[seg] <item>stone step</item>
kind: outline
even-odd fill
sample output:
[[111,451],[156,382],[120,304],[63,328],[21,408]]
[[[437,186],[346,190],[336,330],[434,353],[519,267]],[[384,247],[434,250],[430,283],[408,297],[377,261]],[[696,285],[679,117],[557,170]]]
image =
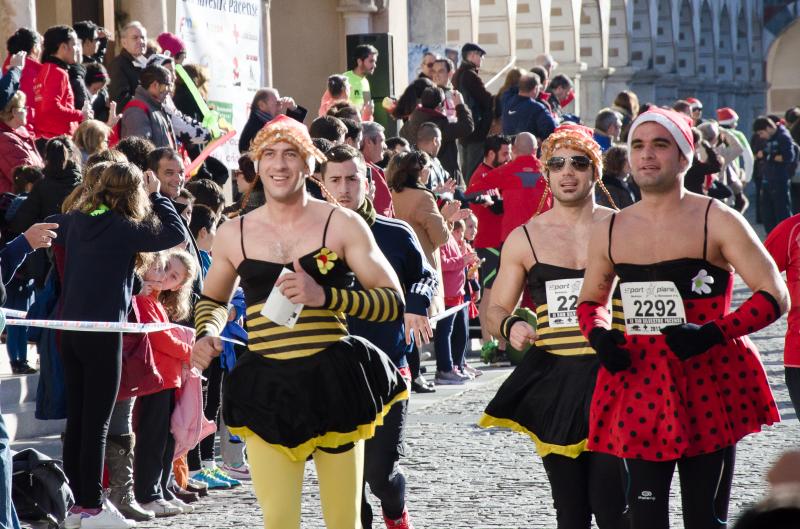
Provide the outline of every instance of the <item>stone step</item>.
[[8,406],[25,402],[34,402],[36,399],[36,395],[39,378],[39,373],[29,375],[4,375],[0,376],[0,408],[4,413]]
[[12,442],[17,439],[35,439],[46,436],[57,435],[64,431],[66,420],[51,420],[43,421],[35,418],[35,407],[36,405],[34,401],[28,401],[3,407],[2,413],[3,417],[9,437]]

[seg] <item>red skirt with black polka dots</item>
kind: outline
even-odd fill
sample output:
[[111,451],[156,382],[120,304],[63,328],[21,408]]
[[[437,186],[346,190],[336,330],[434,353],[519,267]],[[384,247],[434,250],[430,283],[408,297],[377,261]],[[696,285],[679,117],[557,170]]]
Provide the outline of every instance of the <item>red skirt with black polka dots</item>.
[[[634,458],[655,461],[670,460],[713,452],[736,443],[746,435],[760,431],[762,426],[780,422],[780,417],[757,350],[748,337],[737,338],[682,362],[668,347],[663,336],[627,336],[628,343],[624,346],[631,354],[631,368],[611,375],[605,368],[600,368],[591,407],[588,446],[590,450],[607,453],[623,458]],[[725,294],[685,301],[687,321],[700,324],[721,316],[729,309],[731,288]]]

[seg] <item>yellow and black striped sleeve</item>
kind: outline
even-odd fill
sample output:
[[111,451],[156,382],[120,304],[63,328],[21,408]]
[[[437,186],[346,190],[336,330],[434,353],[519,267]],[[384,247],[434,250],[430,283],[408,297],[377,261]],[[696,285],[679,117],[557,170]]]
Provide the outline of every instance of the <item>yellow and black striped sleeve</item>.
[[506,340],[510,340],[510,336],[511,328],[518,322],[524,322],[524,319],[515,315],[509,315],[502,320],[500,327],[500,334],[502,338]]
[[386,322],[401,319],[404,313],[404,303],[401,296],[394,288],[382,287],[370,289],[344,289],[329,287],[324,287],[325,293],[325,307],[335,312],[341,312],[353,317],[374,322]]
[[220,334],[227,322],[229,313],[227,304],[202,295],[196,305],[194,319],[197,339],[207,335],[216,336]]

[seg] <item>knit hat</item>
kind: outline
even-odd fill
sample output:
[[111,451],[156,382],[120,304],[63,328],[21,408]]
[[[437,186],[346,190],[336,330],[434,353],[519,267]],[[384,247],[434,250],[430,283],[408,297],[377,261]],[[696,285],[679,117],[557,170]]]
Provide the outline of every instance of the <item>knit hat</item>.
[[594,179],[599,180],[602,176],[602,151],[599,145],[594,139],[592,129],[585,126],[573,123],[564,123],[556,128],[554,132],[543,142],[541,148],[542,154],[541,158],[544,163],[549,159],[558,148],[564,147],[574,149],[583,152],[589,157],[593,164],[594,170]]
[[692,97],[690,97],[685,99],[685,101],[689,103],[693,111],[698,109],[702,110],[703,107],[701,101],[696,98]]
[[20,70],[16,69],[13,73],[9,68],[9,72],[5,75],[10,77],[10,82],[6,90],[0,90],[0,110],[3,110],[8,104],[19,89],[20,83]]
[[739,118],[738,114],[731,108],[727,107],[717,109],[717,120],[720,125],[727,126],[733,126],[738,122]]
[[649,110],[639,115],[633,122],[630,128],[628,136],[628,148],[631,149],[631,145],[636,128],[643,123],[654,122],[665,128],[673,138],[682,154],[691,162],[694,156],[694,142],[690,120],[683,114],[670,109],[666,109],[658,107],[651,107]]
[[253,139],[250,150],[250,156],[255,165],[256,173],[258,173],[258,163],[265,149],[279,142],[288,142],[298,149],[301,155],[305,158],[309,169],[313,174],[315,167],[315,160],[321,163],[326,160],[325,155],[315,147],[305,125],[285,115],[279,115],[264,126]]
[[160,54],[156,53],[147,58],[147,61],[146,65],[149,66],[155,65],[159,66],[163,66],[168,63],[174,63],[174,60],[172,56],[165,54]]
[[172,33],[166,32],[160,34],[156,40],[160,47],[165,51],[169,51],[172,57],[176,57],[181,53],[186,53],[186,48],[184,42],[177,36]]

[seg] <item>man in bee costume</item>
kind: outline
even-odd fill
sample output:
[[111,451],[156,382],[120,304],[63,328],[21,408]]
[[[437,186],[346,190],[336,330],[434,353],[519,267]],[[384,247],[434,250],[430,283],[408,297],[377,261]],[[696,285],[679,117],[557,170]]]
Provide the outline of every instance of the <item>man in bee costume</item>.
[[[327,528],[354,529],[359,526],[365,438],[370,438],[393,403],[408,397],[407,385],[389,358],[367,341],[348,335],[346,315],[378,322],[402,319],[405,305],[397,277],[376,244],[365,222],[354,212],[309,197],[304,183],[324,157],[314,146],[304,125],[282,115],[267,124],[255,137],[250,152],[266,194],[266,204],[221,227],[213,248],[214,259],[194,314],[198,338],[193,350],[193,364],[203,368],[222,350],[217,336],[227,320],[227,305],[239,277],[247,305],[248,348],[223,385],[223,413],[227,426],[246,441],[255,492],[264,514],[264,529],[300,528],[302,477],[306,458],[313,456],[319,478],[323,514]],[[282,320],[265,301],[271,296],[300,307],[299,313]],[[356,277],[361,288],[351,288]]]
[[[592,130],[578,125],[562,125],[541,145],[545,179],[554,199],[553,208],[536,216],[510,234],[503,247],[499,273],[494,284],[488,317],[493,334],[500,335],[518,349],[532,347],[489,404],[479,425],[507,427],[530,436],[535,443],[550,482],[559,529],[590,529],[593,513],[599,529],[620,529],[627,526],[624,517],[625,503],[620,462],[615,457],[586,451],[589,428],[589,408],[600,363],[595,352],[578,327],[576,306],[586,267],[590,231],[593,224],[611,214],[612,210],[595,204],[594,183],[601,185],[602,165],[600,146],[592,139]],[[512,315],[523,288],[527,288],[537,307],[537,323],[535,329],[519,317]],[[614,307],[619,313],[619,300]]]

